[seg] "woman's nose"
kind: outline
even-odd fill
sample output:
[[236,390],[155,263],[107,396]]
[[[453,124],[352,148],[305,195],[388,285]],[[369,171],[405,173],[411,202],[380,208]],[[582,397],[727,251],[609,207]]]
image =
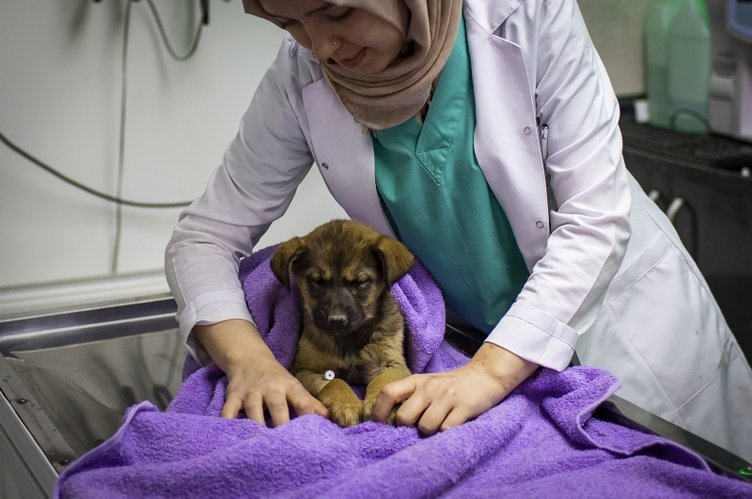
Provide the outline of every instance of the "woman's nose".
[[311,37],[312,48],[311,48],[316,58],[322,61],[328,60],[337,50],[340,46],[341,42],[338,37],[329,35],[321,36],[312,36]]

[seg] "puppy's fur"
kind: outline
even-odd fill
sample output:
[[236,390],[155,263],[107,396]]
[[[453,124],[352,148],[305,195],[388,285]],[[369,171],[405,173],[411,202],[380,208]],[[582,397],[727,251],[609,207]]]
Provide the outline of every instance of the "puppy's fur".
[[[396,302],[389,291],[392,284],[408,272],[414,261],[413,256],[401,242],[382,235],[368,225],[350,220],[334,220],[317,228],[305,237],[296,237],[280,245],[272,256],[271,267],[276,276],[289,289],[292,275],[296,278],[303,300],[303,324],[292,371],[306,389],[329,409],[330,418],[341,426],[349,426],[371,418],[373,407],[381,390],[387,383],[410,376],[404,353],[404,319]],[[367,385],[364,402],[359,399],[348,384]],[[324,373],[329,370],[335,373],[333,381],[325,380]],[[393,410],[389,421],[395,419]]]

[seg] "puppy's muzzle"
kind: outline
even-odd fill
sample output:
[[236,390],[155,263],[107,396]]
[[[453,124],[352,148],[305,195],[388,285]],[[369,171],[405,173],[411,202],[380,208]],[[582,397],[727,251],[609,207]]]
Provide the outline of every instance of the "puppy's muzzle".
[[347,329],[351,323],[350,316],[343,310],[339,308],[328,309],[328,307],[320,307],[314,315],[314,319],[318,328],[324,330],[334,332]]
[[314,313],[314,321],[319,329],[335,333],[344,333],[358,327],[362,315],[357,308],[338,302],[338,300],[334,300],[329,302],[320,303]]
[[327,324],[331,327],[337,329],[342,328],[346,326],[348,322],[348,318],[346,314],[342,313],[332,313],[327,316]]

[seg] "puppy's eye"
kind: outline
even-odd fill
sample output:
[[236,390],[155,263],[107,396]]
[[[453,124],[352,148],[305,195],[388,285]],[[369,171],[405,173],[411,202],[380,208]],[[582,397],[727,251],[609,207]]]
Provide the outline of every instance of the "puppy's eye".
[[360,279],[353,283],[354,285],[360,289],[367,289],[371,284],[371,279],[365,278],[364,279]]
[[316,275],[312,275],[307,277],[307,282],[312,286],[317,287],[322,285],[324,281],[324,279],[320,276]]

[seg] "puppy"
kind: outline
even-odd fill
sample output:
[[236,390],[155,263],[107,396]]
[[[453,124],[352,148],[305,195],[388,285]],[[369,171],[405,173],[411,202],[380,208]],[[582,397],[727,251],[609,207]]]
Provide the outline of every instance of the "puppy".
[[[303,310],[302,330],[292,368],[292,372],[308,391],[329,409],[330,418],[342,427],[350,426],[369,419],[381,389],[387,384],[411,375],[405,357],[405,324],[400,310],[389,290],[392,284],[408,272],[415,258],[401,242],[382,235],[366,224],[349,220],[334,220],[315,229],[305,237],[297,237],[281,244],[272,256],[271,267],[278,279],[290,290],[291,275],[296,278],[302,296]],[[366,385],[365,400],[361,401],[348,384]],[[390,416],[390,422],[394,423],[394,410]]]

